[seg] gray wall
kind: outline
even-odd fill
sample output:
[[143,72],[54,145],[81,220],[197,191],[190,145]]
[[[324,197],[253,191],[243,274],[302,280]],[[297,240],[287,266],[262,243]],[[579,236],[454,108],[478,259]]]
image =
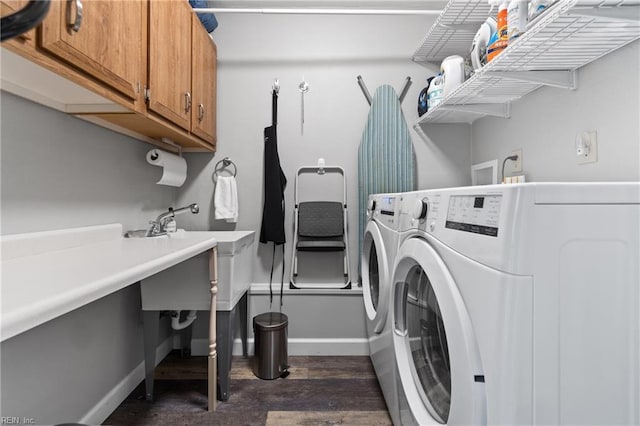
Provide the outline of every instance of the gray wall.
[[[3,92],[1,98],[1,223],[3,235],[17,233],[120,222],[126,229],[146,227],[147,221],[173,203],[178,190],[155,185],[160,171],[143,160],[150,146]],[[2,343],[0,349],[1,357],[0,409],[2,416],[25,416],[34,419],[38,425],[80,420],[143,360],[142,355],[139,289],[134,285]]]
[[[214,34],[218,49],[218,150],[215,155],[187,154],[190,174],[179,195],[179,204],[198,202],[202,207],[201,214],[184,218],[183,222],[189,230],[260,230],[263,201],[263,129],[271,123],[271,85],[278,78],[281,86],[278,109],[278,147],[282,166],[289,182],[285,192],[287,241],[285,259],[285,285],[288,284],[293,226],[292,221],[295,175],[299,167],[317,164],[317,158],[324,158],[327,164],[345,168],[349,211],[350,253],[353,280],[358,281],[357,150],[370,108],[357,84],[357,76],[361,74],[371,94],[382,84],[391,84],[399,94],[408,75],[414,81],[402,105],[409,127],[417,118],[417,98],[428,77],[435,73],[413,63],[409,59],[433,21],[433,17],[419,16],[380,17],[240,15],[219,14],[220,25]],[[363,303],[352,295],[324,296],[333,302],[321,303],[318,296],[285,296],[285,309],[291,316],[289,338],[302,340],[301,346],[315,353],[318,340],[333,336],[361,354],[357,341],[366,337]],[[417,161],[419,189],[470,184],[469,169],[470,165],[469,130],[448,126],[442,126],[430,133],[429,141],[424,141],[411,129]],[[238,223],[233,225],[213,219],[213,171],[217,161],[228,156],[237,164],[240,213]],[[340,257],[323,254],[304,253],[301,258],[299,281],[323,283],[342,281]],[[258,243],[256,238],[253,282],[259,284],[268,283],[273,247]],[[304,78],[311,88],[305,96],[305,125],[301,133],[301,96],[297,86]],[[254,295],[249,317],[269,309],[263,295]],[[198,315],[194,338],[206,339],[206,315]],[[309,199],[320,196],[312,181],[301,181],[301,185],[308,184],[299,196]],[[278,249],[274,277],[279,286],[282,263]],[[338,189],[321,195],[341,197],[339,182],[327,184]],[[344,347],[334,344],[336,353],[345,353]],[[320,328],[312,318],[325,318]],[[311,314],[298,316],[298,311]]]
[[[184,222],[189,229],[253,229],[259,232],[263,201],[263,129],[271,123],[271,86],[276,77],[281,83],[278,112],[278,147],[282,166],[289,181],[285,194],[287,210],[286,220],[287,238],[291,242],[294,182],[298,167],[317,164],[317,158],[325,158],[326,164],[344,167],[347,177],[352,271],[357,268],[357,151],[369,109],[355,77],[362,75],[371,94],[381,84],[391,84],[399,93],[407,76],[411,76],[413,84],[402,106],[409,126],[417,119],[417,97],[432,72],[411,62],[409,58],[433,21],[433,17],[421,16],[379,17],[240,15],[220,14],[220,25],[214,34],[218,47],[218,150],[215,155],[187,154],[191,174],[179,195],[180,203],[199,202],[203,208],[200,215],[185,218]],[[469,184],[470,151],[468,130],[456,130],[453,134],[442,131],[433,132],[431,141],[424,141],[412,131],[418,166],[419,188]],[[213,220],[213,171],[216,163],[227,155],[237,164],[240,214],[236,226]],[[254,283],[268,283],[271,263],[271,247],[256,243],[258,255],[254,271]],[[303,135],[300,126],[301,96],[297,86],[304,78],[311,87],[305,98],[305,122]],[[339,276],[327,275],[325,281],[339,281]],[[286,253],[287,273],[290,256],[290,243]]]
[[[500,163],[514,149],[523,148],[523,170],[528,181],[617,181],[640,180],[640,42],[637,41],[579,70],[578,75],[578,89],[574,91],[555,88],[543,88],[512,105],[512,116],[509,120],[489,118],[478,120],[473,124],[472,148],[474,164],[498,158]],[[574,144],[576,136],[582,131],[596,131],[598,138],[598,162],[577,166]]]
[[161,169],[146,164],[145,154],[152,146],[101,128],[70,116],[50,110],[2,91],[2,184],[2,234],[17,233],[119,222],[127,229],[145,228],[158,213],[173,205],[178,192],[177,188],[155,185],[161,174]]

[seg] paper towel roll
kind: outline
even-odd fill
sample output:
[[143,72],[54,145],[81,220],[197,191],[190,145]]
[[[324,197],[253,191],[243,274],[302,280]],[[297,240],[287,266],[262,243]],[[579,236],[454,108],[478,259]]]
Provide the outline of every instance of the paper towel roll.
[[147,154],[146,158],[148,163],[155,166],[163,167],[163,173],[161,179],[156,183],[158,184],[178,187],[185,183],[187,167],[185,159],[179,156],[157,149],[152,149]]

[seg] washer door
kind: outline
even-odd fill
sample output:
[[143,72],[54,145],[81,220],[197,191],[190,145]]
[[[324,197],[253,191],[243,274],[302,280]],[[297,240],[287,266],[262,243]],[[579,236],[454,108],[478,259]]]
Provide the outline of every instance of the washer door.
[[365,309],[368,320],[372,326],[375,333],[381,333],[384,327],[387,317],[390,294],[390,275],[387,252],[381,233],[377,224],[370,220],[365,230],[361,262],[362,268],[362,281]]
[[478,349],[470,319],[456,284],[439,255],[427,242],[419,238],[410,238],[401,245],[396,259],[393,276],[394,288],[394,344],[401,384],[413,416],[418,424],[486,424],[486,409],[484,381]]

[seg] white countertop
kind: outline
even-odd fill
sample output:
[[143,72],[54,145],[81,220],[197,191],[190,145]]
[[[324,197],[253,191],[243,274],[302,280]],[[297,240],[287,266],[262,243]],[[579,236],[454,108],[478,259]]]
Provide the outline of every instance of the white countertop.
[[214,232],[186,232],[167,237],[143,238],[123,238],[122,226],[118,224],[2,236],[1,291],[1,302],[0,341],[3,341],[130,285],[203,252],[217,245],[217,240]]

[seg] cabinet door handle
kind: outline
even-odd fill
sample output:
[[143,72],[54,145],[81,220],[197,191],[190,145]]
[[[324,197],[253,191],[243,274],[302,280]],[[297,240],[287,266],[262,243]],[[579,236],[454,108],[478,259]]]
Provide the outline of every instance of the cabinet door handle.
[[71,23],[71,4],[73,0],[69,0],[68,16],[69,22],[70,20],[69,26],[74,32],[78,32],[81,26],[83,17],[83,5],[81,0],[75,0],[76,8],[76,13],[75,20]]
[[185,112],[187,112],[187,113],[191,111],[191,95],[189,91],[185,92]]
[[202,103],[198,105],[198,121],[201,122],[203,121],[205,113],[205,108],[203,104]]

